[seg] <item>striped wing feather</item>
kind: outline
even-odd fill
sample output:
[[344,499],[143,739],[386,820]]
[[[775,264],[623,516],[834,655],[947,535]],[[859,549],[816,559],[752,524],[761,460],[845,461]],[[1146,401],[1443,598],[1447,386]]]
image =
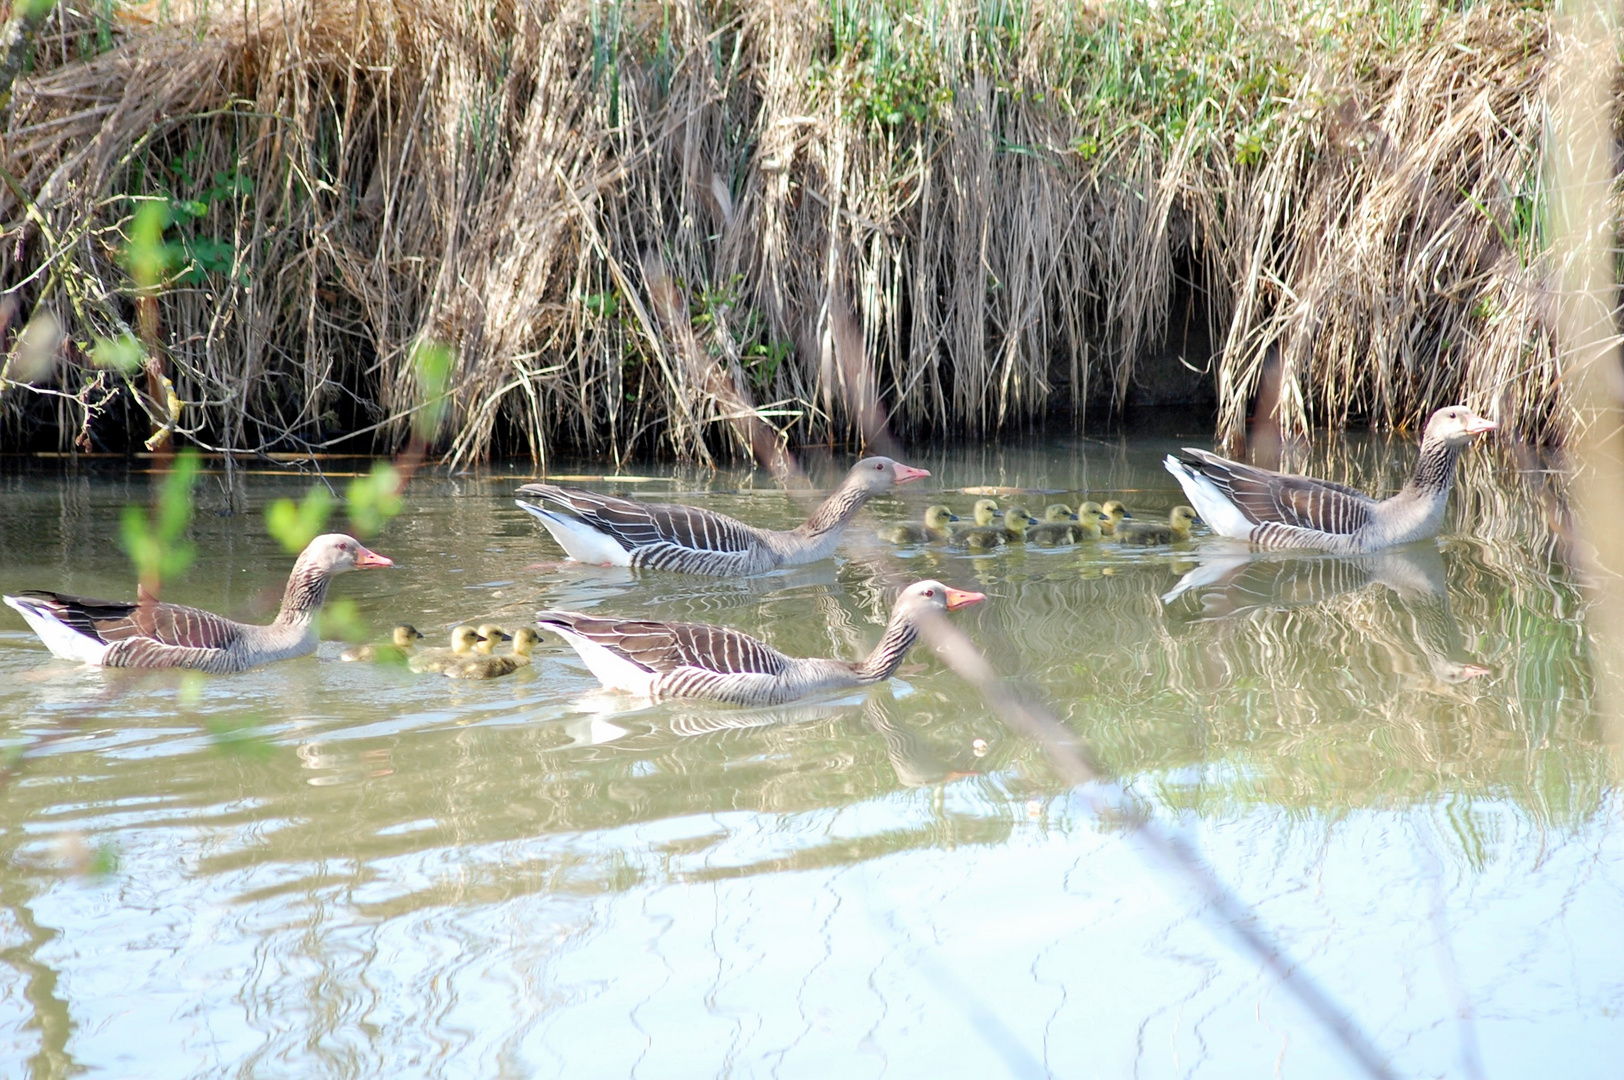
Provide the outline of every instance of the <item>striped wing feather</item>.
[[530,483],[518,489],[520,493],[530,494],[567,508],[589,525],[613,537],[629,550],[664,543],[694,550],[722,552],[746,552],[757,541],[755,530],[732,518],[699,508],[672,504],[642,503],[582,490]]
[[1275,523],[1332,534],[1352,534],[1371,522],[1376,502],[1361,491],[1333,482],[1273,472],[1238,463],[1198,449],[1184,448],[1184,460],[1219,487],[1250,520],[1258,524]]
[[554,623],[620,654],[649,671],[664,674],[684,667],[699,668],[720,673],[778,675],[790,664],[789,658],[757,639],[731,629],[704,624],[659,622],[592,617],[570,612],[542,612],[538,620],[543,624]]
[[186,606],[158,602],[142,589],[138,602],[108,601],[40,591],[26,592],[21,595],[39,602],[66,625],[108,644],[137,640],[148,640],[155,645],[187,649],[225,649],[236,641],[243,629],[240,625],[215,614]]

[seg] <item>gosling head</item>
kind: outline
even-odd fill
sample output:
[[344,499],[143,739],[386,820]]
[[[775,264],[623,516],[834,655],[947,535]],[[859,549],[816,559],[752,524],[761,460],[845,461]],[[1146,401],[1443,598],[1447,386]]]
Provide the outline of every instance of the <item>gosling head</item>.
[[979,500],[974,504],[973,513],[973,520],[977,526],[983,527],[991,525],[994,519],[1002,515],[1002,511],[999,510],[996,501],[990,498],[984,498]]
[[394,627],[392,634],[392,643],[399,648],[409,648],[424,637],[414,626],[408,624],[399,624]]
[[1021,532],[1037,521],[1022,507],[1011,507],[1005,514],[1005,525],[1009,529],[1017,532]]
[[960,520],[946,505],[933,505],[926,510],[924,519],[926,526],[937,531],[945,530],[948,524]]
[[1101,508],[1101,513],[1107,518],[1113,526],[1125,518],[1131,518],[1132,516],[1123,503],[1117,500],[1109,500]]
[[513,636],[512,652],[516,655],[529,657],[539,641],[539,634],[535,629],[527,626],[517,630]]
[[1078,515],[1072,512],[1070,508],[1063,504],[1055,503],[1046,507],[1044,521],[1051,523],[1074,522],[1079,520]]
[[483,624],[477,628],[480,639],[478,651],[482,653],[493,653],[498,643],[511,640],[512,636],[500,627],[493,624]]
[[483,640],[478,630],[471,625],[463,624],[453,630],[451,636],[451,649],[458,654],[469,654]]
[[1464,405],[1444,407],[1434,412],[1427,422],[1423,439],[1425,443],[1440,442],[1449,447],[1458,447],[1467,444],[1476,436],[1497,429],[1497,423],[1478,416]]
[[1193,508],[1183,505],[1174,507],[1170,514],[1170,525],[1176,533],[1183,537],[1187,537],[1193,525],[1199,523],[1199,519]]

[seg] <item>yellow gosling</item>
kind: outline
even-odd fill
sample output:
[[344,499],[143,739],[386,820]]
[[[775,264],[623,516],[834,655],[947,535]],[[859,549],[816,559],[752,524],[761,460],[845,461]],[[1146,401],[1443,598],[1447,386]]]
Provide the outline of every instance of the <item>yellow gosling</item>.
[[405,663],[410,656],[415,644],[424,637],[417,629],[409,624],[398,624],[393,630],[391,644],[381,645],[364,645],[344,650],[340,656],[342,662],[366,662]]
[[1147,546],[1165,544],[1189,540],[1191,527],[1199,521],[1192,507],[1180,505],[1172,509],[1167,523],[1130,521],[1117,525],[1117,538],[1123,543]]
[[513,644],[512,651],[508,654],[485,656],[478,656],[447,668],[444,673],[449,677],[469,679],[484,679],[497,678],[509,675],[532,662],[532,651],[539,641],[539,633],[531,627],[522,627],[512,636]]
[[891,543],[902,545],[938,542],[948,540],[950,534],[949,525],[960,520],[946,505],[933,505],[925,511],[923,525],[916,523],[904,523],[881,529],[878,533],[879,538]]

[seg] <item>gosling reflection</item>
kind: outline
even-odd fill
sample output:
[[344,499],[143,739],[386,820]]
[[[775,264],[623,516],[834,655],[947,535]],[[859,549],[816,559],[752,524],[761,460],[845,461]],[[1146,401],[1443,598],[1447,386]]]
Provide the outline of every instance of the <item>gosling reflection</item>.
[[1202,553],[1199,565],[1187,572],[1161,600],[1167,606],[1188,593],[1200,605],[1199,621],[1238,618],[1260,610],[1282,610],[1317,605],[1377,584],[1388,587],[1410,620],[1408,640],[1416,646],[1433,678],[1452,685],[1491,673],[1465,656],[1460,630],[1451,610],[1443,559],[1434,544],[1424,544],[1360,557],[1290,555],[1247,551]]

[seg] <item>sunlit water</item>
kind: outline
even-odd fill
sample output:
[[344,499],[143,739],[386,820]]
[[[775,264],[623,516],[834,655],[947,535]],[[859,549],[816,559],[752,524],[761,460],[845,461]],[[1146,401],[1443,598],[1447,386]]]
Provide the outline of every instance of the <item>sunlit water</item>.
[[[16,759],[0,794],[0,1076],[903,1077],[1330,1077],[1354,1072],[1328,1039],[1189,894],[1054,780],[1039,750],[1016,739],[924,648],[885,687],[771,712],[628,701],[603,694],[572,652],[549,636],[530,671],[483,684],[337,661],[338,650],[233,677],[94,671],[51,659],[12,611],[0,610],[0,737]],[[871,505],[839,559],[749,581],[723,581],[562,565],[558,548],[510,500],[519,472],[417,481],[404,515],[373,543],[401,569],[346,575],[335,584],[380,631],[403,619],[439,638],[459,619],[523,623],[541,606],[722,622],[795,653],[855,657],[877,638],[896,573],[987,591],[989,603],[954,616],[997,666],[1041,696],[1241,895],[1314,978],[1347,1007],[1403,1076],[1465,1076],[1477,1056],[1489,1077],[1616,1077],[1624,1042],[1624,868],[1602,726],[1592,714],[1577,589],[1557,561],[1536,491],[1495,453],[1472,455],[1443,540],[1378,560],[1222,559],[1212,538],[1157,552],[1098,545],[975,556],[943,547],[893,551],[871,541],[876,523],[915,516],[939,496],[966,511],[975,485],[1038,489],[1013,499],[1040,511],[1049,491],[1123,498],[1143,517],[1182,501],[1158,461],[1175,442],[1071,439],[1034,447],[912,456],[935,476]],[[113,541],[122,504],[150,499],[148,475],[14,470],[0,480],[0,586],[128,597],[132,573]],[[267,620],[290,562],[263,533],[259,509],[309,479],[255,474],[246,481],[247,514],[220,517],[217,479],[204,478],[194,565],[165,598]],[[645,469],[611,489],[698,503],[767,525],[791,525],[806,511],[760,475]],[[1409,445],[1362,439],[1293,462],[1370,488],[1395,488],[1414,452]]]

